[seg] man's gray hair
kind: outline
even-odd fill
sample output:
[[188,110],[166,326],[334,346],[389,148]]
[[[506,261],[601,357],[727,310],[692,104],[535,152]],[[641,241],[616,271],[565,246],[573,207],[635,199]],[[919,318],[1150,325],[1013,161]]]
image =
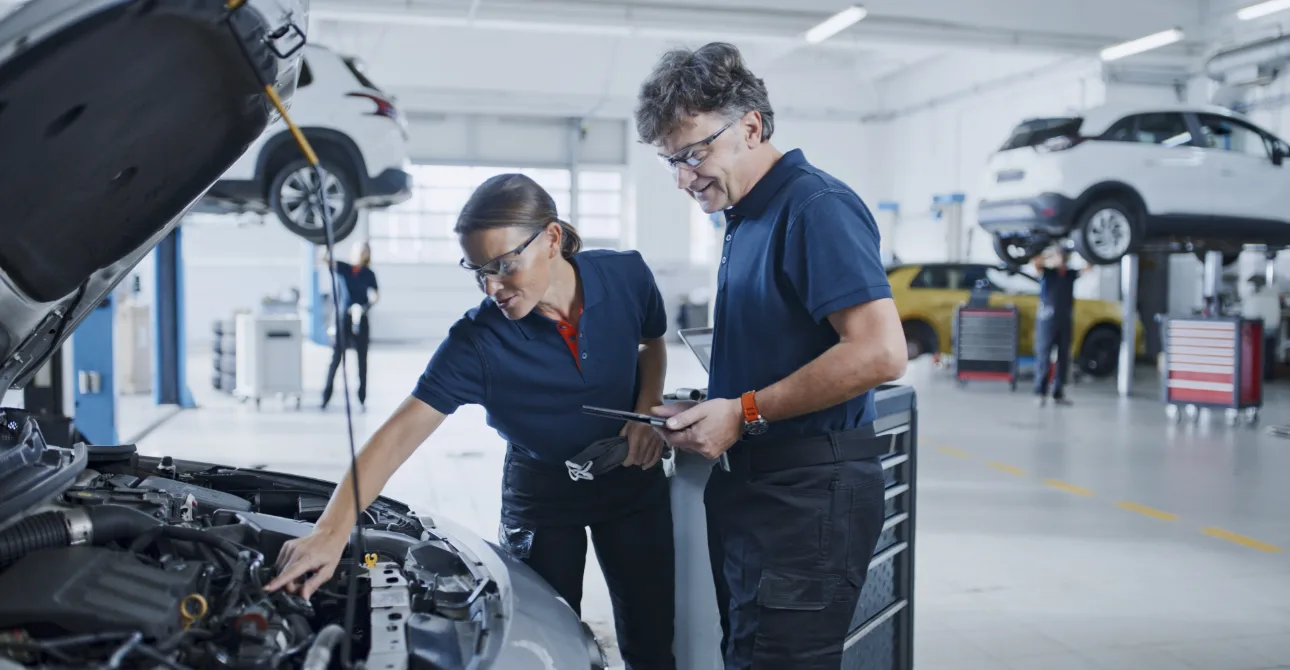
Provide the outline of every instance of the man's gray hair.
[[635,115],[637,131],[642,143],[654,144],[677,129],[685,118],[695,115],[715,112],[733,121],[756,109],[762,116],[762,141],[768,141],[773,133],[773,112],[764,82],[748,69],[738,48],[731,44],[717,42],[708,44],[696,50],[680,48],[670,50],[663,55],[640,88]]

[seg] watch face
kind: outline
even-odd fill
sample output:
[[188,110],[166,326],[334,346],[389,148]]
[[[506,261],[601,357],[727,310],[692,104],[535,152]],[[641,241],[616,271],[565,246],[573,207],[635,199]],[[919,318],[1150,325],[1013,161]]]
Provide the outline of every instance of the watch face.
[[750,435],[759,435],[765,433],[768,427],[768,423],[763,420],[756,420],[745,425],[745,434]]

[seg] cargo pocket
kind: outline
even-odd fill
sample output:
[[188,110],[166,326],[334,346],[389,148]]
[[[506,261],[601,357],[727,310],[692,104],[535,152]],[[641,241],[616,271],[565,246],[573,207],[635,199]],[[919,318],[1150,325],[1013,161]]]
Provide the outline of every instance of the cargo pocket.
[[790,667],[795,668],[816,667],[810,664],[832,658],[833,667],[837,667],[851,618],[844,610],[845,598],[839,598],[843,578],[836,575],[776,568],[765,568],[762,572],[757,592],[758,618],[754,643],[754,667]]
[[527,560],[531,554],[534,537],[534,529],[508,525],[502,522],[499,526],[499,545],[511,556],[522,561]]

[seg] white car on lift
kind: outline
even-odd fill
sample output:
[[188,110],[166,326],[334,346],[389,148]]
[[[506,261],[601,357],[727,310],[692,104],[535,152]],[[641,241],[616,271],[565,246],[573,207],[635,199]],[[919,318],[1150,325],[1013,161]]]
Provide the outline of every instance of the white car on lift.
[[[338,241],[347,238],[355,228],[359,209],[388,207],[411,198],[407,124],[392,98],[367,78],[361,60],[310,43],[303,49],[301,71],[290,113],[316,149],[326,174],[326,201]],[[273,213],[289,231],[318,244],[325,242],[319,208],[308,201],[317,177],[304,161],[283,121],[270,127],[213,186],[195,211],[211,213],[244,212]]]
[[1127,254],[1150,250],[1223,252],[1225,262],[1232,263],[1244,243],[1262,242],[1275,246],[1290,246],[1290,166],[1284,166],[1290,147],[1284,141],[1224,108],[1204,106],[1105,107],[1080,115],[1026,120],[1018,125],[1000,149],[991,157],[978,211],[978,223],[993,236],[995,249],[1005,263],[1023,265],[1053,242],[1070,237],[1080,255],[1093,264],[1113,264]]

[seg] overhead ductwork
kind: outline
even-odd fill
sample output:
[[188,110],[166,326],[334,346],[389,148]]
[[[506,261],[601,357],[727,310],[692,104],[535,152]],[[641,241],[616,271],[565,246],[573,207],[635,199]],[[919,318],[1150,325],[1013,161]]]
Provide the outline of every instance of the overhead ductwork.
[[1290,34],[1257,41],[1219,51],[1209,58],[1205,67],[1206,74],[1215,81],[1231,86],[1243,86],[1265,84],[1275,80],[1285,66],[1290,63]]

